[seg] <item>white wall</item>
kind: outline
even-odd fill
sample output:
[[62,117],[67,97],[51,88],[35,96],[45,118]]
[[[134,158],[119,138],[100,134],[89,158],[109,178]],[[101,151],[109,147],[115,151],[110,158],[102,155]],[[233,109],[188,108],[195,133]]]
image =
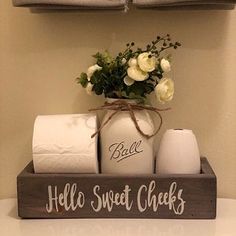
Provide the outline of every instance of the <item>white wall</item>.
[[236,11],[167,11],[133,10],[126,14],[110,12],[105,13],[77,12],[33,14],[26,9],[12,8],[11,1],[1,0],[0,5],[0,137],[1,144],[0,155],[0,198],[13,197],[16,193],[16,176],[31,158],[31,146],[32,130],[35,117],[39,114],[49,114],[86,112],[88,108],[95,107],[102,104],[104,98],[90,97],[75,83],[75,78],[92,63],[91,55],[98,51],[108,49],[115,53],[122,49],[127,42],[134,41],[141,46],[153,39],[156,35],[169,33],[176,39],[182,42],[183,47],[173,54],[174,66],[172,76],[176,84],[176,92],[174,101],[170,105],[173,109],[164,115],[165,123],[161,133],[167,128],[176,128],[180,127],[193,129],[197,136],[202,154],[208,157],[218,177],[218,196],[236,198],[236,92]]

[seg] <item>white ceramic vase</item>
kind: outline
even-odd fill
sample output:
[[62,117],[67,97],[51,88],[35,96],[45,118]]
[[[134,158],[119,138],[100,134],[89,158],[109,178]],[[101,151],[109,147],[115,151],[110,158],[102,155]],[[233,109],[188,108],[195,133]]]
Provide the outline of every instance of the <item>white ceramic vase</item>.
[[200,156],[197,141],[195,136],[191,130],[181,129],[170,129],[165,132],[161,140],[157,156],[156,163],[156,173],[165,174],[200,174]]
[[[154,173],[154,159],[153,142],[153,138],[147,139],[140,134],[137,130],[132,120],[128,111],[120,111],[108,122],[100,132],[101,154],[101,169],[102,173],[125,174],[149,174]],[[148,134],[152,134],[154,129],[154,125],[152,120],[148,112],[144,110],[140,111],[134,111],[138,124],[143,132]],[[108,111],[103,119],[102,124],[103,124],[114,111]],[[131,103],[135,103],[137,101],[128,99],[127,102]],[[108,102],[112,102],[117,99],[108,99]]]

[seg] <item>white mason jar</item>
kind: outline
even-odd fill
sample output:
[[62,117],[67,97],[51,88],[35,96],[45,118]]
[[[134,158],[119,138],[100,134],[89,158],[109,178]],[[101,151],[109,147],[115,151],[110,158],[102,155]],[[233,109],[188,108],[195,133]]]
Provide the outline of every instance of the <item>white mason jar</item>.
[[164,134],[161,140],[157,156],[156,163],[156,173],[165,174],[200,174],[200,155],[198,146],[197,141],[195,136],[191,130],[183,129],[168,129]]
[[[132,119],[131,119],[129,111],[119,111],[116,115],[112,117],[110,121],[104,126],[100,133],[101,153],[101,169],[102,173],[125,174],[149,174],[154,173],[154,159],[153,142],[153,138],[148,139],[144,137],[140,134],[136,128]],[[138,124],[143,132],[146,134],[152,134],[154,130],[154,124],[149,114],[146,110],[141,110],[139,111],[135,110],[134,113],[136,117]],[[114,111],[109,109],[103,119],[102,124],[107,120]],[[129,99],[125,99],[126,102],[131,103],[136,103],[136,100]],[[107,99],[108,102],[113,102],[118,99]]]

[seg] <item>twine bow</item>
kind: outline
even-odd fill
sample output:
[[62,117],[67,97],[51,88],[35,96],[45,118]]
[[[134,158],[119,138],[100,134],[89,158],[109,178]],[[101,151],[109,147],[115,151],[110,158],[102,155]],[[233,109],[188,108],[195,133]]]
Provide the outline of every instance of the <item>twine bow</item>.
[[[96,108],[88,110],[90,111],[109,110],[115,111],[107,118],[107,119],[91,137],[92,138],[99,134],[100,132],[108,123],[115,115],[121,111],[129,111],[130,116],[138,132],[143,136],[148,139],[149,139],[156,135],[159,131],[161,127],[163,122],[162,117],[160,113],[162,111],[166,111],[171,109],[169,108],[163,109],[159,109],[151,106],[147,106],[138,104],[132,104],[122,100],[118,100],[110,103],[106,102],[103,106]],[[138,123],[136,118],[135,113],[136,110],[140,111],[141,110],[145,110],[153,112],[159,117],[160,121],[160,123],[158,127],[153,134],[147,134],[142,131]]]

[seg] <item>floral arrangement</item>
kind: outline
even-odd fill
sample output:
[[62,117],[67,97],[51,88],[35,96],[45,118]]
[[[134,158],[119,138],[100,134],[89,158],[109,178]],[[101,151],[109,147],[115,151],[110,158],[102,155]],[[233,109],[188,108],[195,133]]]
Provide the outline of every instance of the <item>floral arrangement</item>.
[[154,91],[159,102],[163,103],[172,100],[174,92],[174,81],[167,76],[171,69],[170,61],[171,63],[171,55],[164,57],[163,52],[171,48],[176,49],[182,45],[178,42],[173,43],[169,34],[162,37],[157,36],[156,39],[149,44],[144,49],[140,48],[134,49],[136,43],[127,43],[125,50],[121,52],[114,58],[106,51],[103,53],[98,52],[93,56],[96,60],[95,64],[88,68],[87,73],[83,72],[77,80],[86,90],[89,94],[104,95],[109,98],[121,98],[140,99],[145,100],[148,94],[152,93]]

